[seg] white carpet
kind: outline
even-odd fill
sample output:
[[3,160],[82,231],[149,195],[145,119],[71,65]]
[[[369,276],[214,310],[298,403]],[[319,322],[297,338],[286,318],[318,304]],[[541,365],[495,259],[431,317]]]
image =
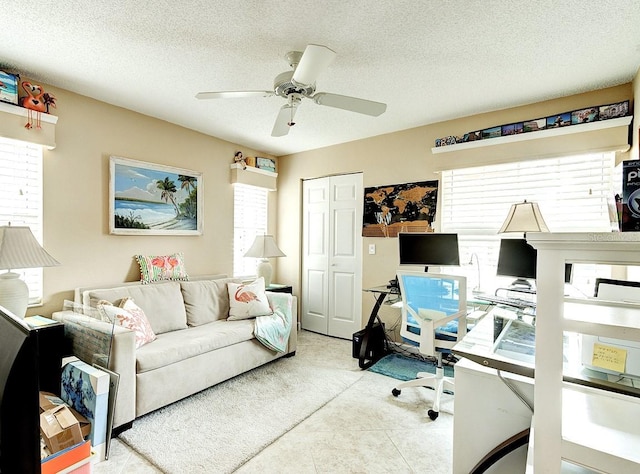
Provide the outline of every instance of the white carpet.
[[[350,351],[349,341],[326,338],[315,338],[311,335],[300,341],[296,356],[275,361],[136,420],[133,427],[119,436],[122,440],[166,473],[230,473],[364,376],[361,371],[344,367],[344,351]],[[332,360],[333,352],[338,352],[336,359]]]

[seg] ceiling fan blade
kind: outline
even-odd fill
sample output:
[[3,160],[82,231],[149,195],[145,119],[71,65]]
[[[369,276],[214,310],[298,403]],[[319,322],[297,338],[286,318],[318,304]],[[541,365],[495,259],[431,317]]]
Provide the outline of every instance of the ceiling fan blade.
[[294,124],[293,119],[297,110],[297,103],[292,104],[286,104],[282,106],[279,112],[273,127],[272,131],[271,136],[275,137],[279,137],[284,136],[288,134],[290,129]]
[[269,97],[275,94],[271,91],[222,91],[218,92],[201,92],[194,96],[198,99],[217,99],[236,98],[259,97]]
[[378,116],[386,111],[387,105],[383,103],[347,96],[329,93],[316,93],[312,98],[316,104],[347,110],[372,116]]
[[332,62],[336,55],[334,51],[325,46],[312,44],[308,44],[293,74],[292,79],[295,83],[306,86],[315,83],[316,79],[328,66]]

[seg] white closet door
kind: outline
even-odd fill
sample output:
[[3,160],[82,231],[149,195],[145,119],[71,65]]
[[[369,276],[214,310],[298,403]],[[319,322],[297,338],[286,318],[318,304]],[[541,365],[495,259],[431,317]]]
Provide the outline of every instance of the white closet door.
[[303,217],[302,256],[303,262],[301,291],[302,303],[301,327],[305,329],[327,335],[328,321],[328,300],[329,232],[329,178],[323,178],[303,181]]
[[361,325],[362,257],[362,240],[361,236],[363,203],[363,184],[362,173],[337,176],[303,181],[304,206],[303,232],[302,313],[302,328],[320,333],[343,338],[350,339],[355,331],[359,330]]

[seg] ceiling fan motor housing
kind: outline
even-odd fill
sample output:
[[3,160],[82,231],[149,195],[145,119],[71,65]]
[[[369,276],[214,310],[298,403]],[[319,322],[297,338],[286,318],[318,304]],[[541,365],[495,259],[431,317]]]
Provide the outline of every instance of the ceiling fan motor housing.
[[310,97],[315,91],[315,84],[305,85],[294,83],[292,77],[295,71],[286,71],[275,77],[274,84],[274,91],[277,96],[286,98],[292,94],[299,94],[303,96]]

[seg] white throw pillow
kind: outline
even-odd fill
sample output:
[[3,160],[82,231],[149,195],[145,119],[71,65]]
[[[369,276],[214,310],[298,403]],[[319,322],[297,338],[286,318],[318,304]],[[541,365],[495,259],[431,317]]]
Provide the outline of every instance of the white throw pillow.
[[261,277],[249,284],[242,284],[229,282],[227,285],[229,296],[230,307],[228,320],[233,320],[246,319],[266,315],[271,315],[273,312],[269,305],[265,291],[265,285],[264,278]]
[[107,301],[100,301],[97,306],[98,311],[111,321],[119,325],[135,332],[135,343],[137,349],[145,344],[156,339],[156,335],[142,309],[137,306],[131,298],[124,298],[118,308]]

